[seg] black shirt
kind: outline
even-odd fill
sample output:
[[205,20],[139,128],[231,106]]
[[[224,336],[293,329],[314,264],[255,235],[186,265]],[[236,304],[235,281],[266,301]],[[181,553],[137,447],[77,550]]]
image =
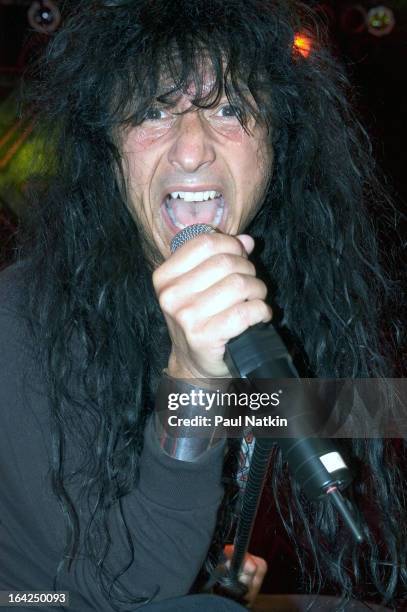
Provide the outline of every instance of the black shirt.
[[[37,591],[52,590],[53,580],[64,549],[66,526],[62,510],[51,488],[50,471],[51,437],[48,396],[38,365],[33,357],[31,337],[24,316],[24,277],[22,264],[12,266],[0,273],[0,582],[0,590]],[[196,463],[181,462],[165,455],[158,446],[150,421],[145,429],[145,441],[140,463],[140,479],[134,490],[123,499],[123,508],[132,537],[135,551],[135,560],[119,582],[134,596],[150,597],[159,589],[154,601],[187,594],[206,556],[216,521],[216,513],[222,497],[221,475],[223,456],[223,445],[211,449]],[[96,579],[96,569],[82,551],[81,558],[75,561],[69,575],[65,570],[58,582],[58,589],[70,591],[70,612],[91,610],[106,611],[113,609]],[[111,559],[113,569],[118,571],[128,559],[128,549],[120,520],[119,509],[114,507],[110,521],[112,542]],[[72,437],[71,456],[77,452]]]

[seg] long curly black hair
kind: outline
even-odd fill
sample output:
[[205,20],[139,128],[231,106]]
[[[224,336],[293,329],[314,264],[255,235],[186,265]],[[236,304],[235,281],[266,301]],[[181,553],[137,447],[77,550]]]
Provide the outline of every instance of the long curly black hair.
[[[349,108],[349,85],[342,69],[329,52],[322,27],[304,4],[283,0],[134,0],[123,1],[79,0],[73,3],[62,29],[53,37],[32,83],[33,99],[51,147],[54,173],[46,192],[33,209],[21,253],[30,265],[30,314],[52,400],[53,444],[52,470],[54,491],[66,512],[67,536],[63,562],[74,563],[81,534],[108,593],[109,512],[136,484],[144,426],[152,408],[158,378],[169,357],[170,342],[151,282],[151,265],[139,226],[129,210],[118,135],[124,126],[140,124],[157,97],[168,103],[194,79],[196,87],[195,107],[212,106],[225,91],[246,130],[251,116],[266,125],[274,153],[273,175],[263,206],[247,231],[259,239],[257,262],[273,288],[273,304],[282,312],[277,324],[289,332],[294,347],[305,356],[303,373],[324,377],[381,377],[391,374],[380,333],[380,321],[391,286],[380,268],[378,249],[366,202],[392,211],[376,177],[369,139]],[[355,439],[343,442],[357,472],[351,494],[362,509],[368,509],[365,544],[358,546],[347,537],[330,507],[307,501],[295,483],[291,483],[276,449],[270,483],[284,523],[293,541],[310,592],[328,584],[346,600],[379,595],[384,602],[396,602],[400,585],[406,585],[406,510],[399,466],[405,457],[405,441]],[[76,471],[81,477],[84,493],[97,499],[91,521],[83,526],[70,494],[65,459],[72,434],[88,449]],[[234,467],[225,471],[226,495],[205,570],[213,569],[232,520]],[[313,38],[312,51],[307,58],[295,44],[295,34],[302,30]],[[202,57],[216,75],[211,92],[202,91]],[[85,391],[85,399],[73,395],[71,381],[77,375]],[[166,93],[160,89],[163,74],[174,84]],[[226,466],[236,465],[229,456]]]

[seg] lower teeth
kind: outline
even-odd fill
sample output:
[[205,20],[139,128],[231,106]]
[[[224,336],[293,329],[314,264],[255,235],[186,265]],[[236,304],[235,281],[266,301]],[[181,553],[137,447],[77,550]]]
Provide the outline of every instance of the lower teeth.
[[[171,221],[176,227],[183,230],[186,226],[178,221],[177,220],[174,214],[174,212],[170,203],[170,198],[167,198],[165,205],[166,209]],[[224,209],[224,202],[222,198],[221,203],[218,205],[216,213],[214,218],[211,223],[212,225],[217,226],[220,222],[222,218]]]
[[167,200],[166,205],[166,209],[169,216],[172,222],[176,227],[180,229],[184,229],[186,226],[178,222],[175,217],[174,213],[171,206]]
[[214,219],[212,223],[216,226],[219,224],[222,218],[224,208],[224,204],[222,202],[222,204],[218,206],[216,214]]

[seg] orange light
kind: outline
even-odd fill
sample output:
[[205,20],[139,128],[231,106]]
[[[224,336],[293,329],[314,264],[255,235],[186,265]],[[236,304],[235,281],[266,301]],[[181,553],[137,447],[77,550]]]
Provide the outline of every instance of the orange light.
[[294,48],[300,52],[303,57],[307,58],[310,54],[312,47],[312,39],[308,36],[302,33],[295,34],[294,43]]

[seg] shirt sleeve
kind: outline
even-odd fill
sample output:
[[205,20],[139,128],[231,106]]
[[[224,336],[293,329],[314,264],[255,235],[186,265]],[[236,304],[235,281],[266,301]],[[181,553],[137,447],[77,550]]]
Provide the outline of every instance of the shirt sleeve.
[[[63,556],[66,528],[64,514],[51,488],[51,456],[52,440],[49,416],[49,398],[31,349],[27,326],[12,304],[11,293],[5,290],[4,279],[0,273],[0,548],[0,590],[52,590],[57,568]],[[218,508],[223,495],[221,480],[224,451],[224,443],[211,448],[196,462],[183,462],[166,455],[160,448],[150,418],[144,432],[144,446],[140,459],[139,478],[132,491],[112,506],[109,516],[109,531],[111,543],[107,566],[113,578],[122,572],[116,583],[130,596],[151,598],[156,601],[188,593],[205,558],[214,532]],[[79,557],[72,565],[71,572],[61,572],[57,583],[58,589],[70,592],[70,612],[109,611],[113,610],[106,591],[100,585],[95,567],[86,554],[86,549],[81,548]],[[80,515],[82,530],[89,520],[82,505]],[[72,446],[68,451],[72,457],[78,451],[74,439],[70,438]],[[129,540],[135,552],[132,556]]]
[[188,593],[205,559],[214,531],[218,508],[223,495],[223,488],[221,482],[224,448],[223,443],[209,450],[197,462],[184,462],[167,456],[161,449],[156,439],[152,418],[145,430],[145,442],[140,465],[140,477],[138,485],[124,501],[123,510],[131,529],[136,555],[134,566],[131,571],[134,577],[143,576],[143,587],[146,594],[157,593],[155,601]]

